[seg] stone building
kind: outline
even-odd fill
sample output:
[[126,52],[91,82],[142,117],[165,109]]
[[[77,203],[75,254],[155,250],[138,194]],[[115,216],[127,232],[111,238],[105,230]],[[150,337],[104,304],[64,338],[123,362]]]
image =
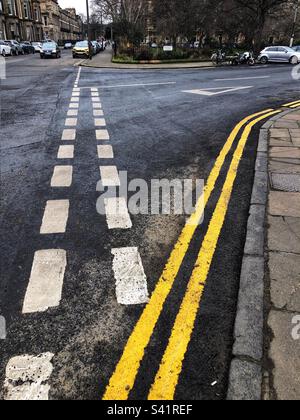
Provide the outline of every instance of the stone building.
[[40,0],[1,0],[0,13],[0,26],[1,38],[32,41],[37,41],[42,39],[43,35],[42,21],[41,17]]
[[59,5],[58,0],[40,0],[41,4],[41,11],[43,20],[44,30],[44,38],[53,40],[57,42],[74,41],[82,39],[83,35],[83,24],[81,18],[76,13],[75,8],[66,9],[62,9]]

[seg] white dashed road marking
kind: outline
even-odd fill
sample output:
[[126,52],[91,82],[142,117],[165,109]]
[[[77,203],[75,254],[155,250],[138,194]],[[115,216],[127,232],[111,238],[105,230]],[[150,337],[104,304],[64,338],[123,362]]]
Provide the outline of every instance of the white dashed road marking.
[[77,118],[67,118],[65,122],[65,126],[77,126],[77,120],[78,122]]
[[63,145],[59,147],[57,158],[60,159],[73,159],[74,157],[74,146],[72,145]]
[[96,109],[101,109],[102,108],[101,103],[93,103],[93,108]]
[[128,229],[132,228],[132,223],[129,215],[126,201],[124,197],[119,198],[115,197],[111,197],[104,200],[106,215],[107,224],[109,229]]
[[80,100],[80,98],[78,97],[73,97],[72,95],[71,100],[71,102],[79,102]]
[[106,126],[106,122],[104,118],[97,118],[95,119],[94,120],[95,126],[105,127]]
[[49,395],[50,387],[47,383],[53,371],[53,366],[51,362],[54,356],[52,353],[43,353],[42,355],[36,356],[25,355],[12,358],[8,363],[6,369],[6,376],[4,386],[6,392],[5,399],[14,401],[18,400],[22,401],[43,400],[45,401],[49,399]]
[[112,250],[112,254],[114,255],[113,268],[116,284],[116,295],[118,303],[124,305],[134,305],[147,303],[149,301],[149,297],[147,284],[147,280],[139,253],[137,248],[121,248]]
[[79,103],[70,103],[69,109],[70,108],[76,109],[79,108]]
[[100,169],[101,179],[103,186],[108,187],[120,186],[120,180],[117,168],[116,166],[101,166]]
[[103,129],[102,130],[100,129],[101,130],[96,130],[96,139],[99,140],[103,140],[105,141],[110,139],[108,131]]
[[46,204],[45,210],[40,231],[41,234],[46,234],[65,233],[68,219],[69,211],[69,200],[49,200]]
[[114,157],[113,149],[111,145],[99,145],[101,146],[97,146],[98,156],[101,159],[113,159]]
[[98,97],[92,97],[92,102],[96,103],[100,103],[100,98]]
[[77,117],[78,115],[78,110],[68,110],[67,115],[69,117],[74,117],[72,116]]
[[62,166],[55,166],[53,174],[51,181],[51,187],[70,187],[72,184],[73,167],[71,166],[66,166],[60,165]]
[[29,282],[23,305],[22,314],[38,312],[43,312],[50,308],[58,306],[61,300],[64,276],[67,263],[66,251],[58,249],[54,249],[50,250],[44,250],[36,251],[33,263]]
[[104,114],[103,110],[93,110],[93,116],[95,117],[104,116]]
[[64,129],[63,131],[62,138],[60,139],[68,141],[72,141],[76,139],[76,130],[74,129]]

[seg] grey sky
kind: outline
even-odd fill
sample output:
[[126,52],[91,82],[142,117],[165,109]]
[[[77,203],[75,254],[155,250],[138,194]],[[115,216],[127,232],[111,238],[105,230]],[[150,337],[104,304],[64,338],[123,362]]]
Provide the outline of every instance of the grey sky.
[[86,14],[86,0],[59,0],[59,3],[61,7],[66,8],[71,7],[76,8],[77,13],[81,13]]

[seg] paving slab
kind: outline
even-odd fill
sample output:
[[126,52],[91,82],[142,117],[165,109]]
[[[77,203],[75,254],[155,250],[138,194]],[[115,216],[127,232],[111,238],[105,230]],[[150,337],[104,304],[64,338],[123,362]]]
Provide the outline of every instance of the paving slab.
[[300,219],[298,218],[268,216],[268,221],[269,226],[268,233],[268,247],[270,251],[279,251],[300,254],[300,240],[299,236],[300,228]]
[[270,176],[271,185],[272,189],[289,192],[300,192],[300,174],[289,174],[275,173],[271,173]]
[[261,392],[262,370],[260,366],[254,363],[237,359],[234,359],[232,362],[230,372],[229,386],[228,395],[227,399],[231,401],[234,400],[240,401],[257,400],[261,400]]
[[[300,219],[300,193],[296,192],[288,192],[274,191],[270,191],[269,196],[269,214],[276,216],[299,217]],[[300,188],[296,183],[295,188]],[[293,180],[291,178],[291,183]],[[300,229],[299,232],[300,234]]]
[[285,174],[283,173],[294,174],[299,174],[300,172],[300,161],[299,159],[299,163],[294,163],[292,159],[279,160],[277,159],[272,159],[270,160],[269,161],[269,166],[270,172],[274,173]]
[[293,331],[296,333],[296,326],[292,323],[296,318],[297,314],[287,312],[271,310],[269,317],[268,324],[273,334],[273,338],[270,347],[269,356],[273,363],[274,367],[272,374],[273,374],[273,386],[278,400],[300,400],[300,356],[300,335],[299,339],[295,340],[292,335]]
[[286,309],[290,311],[300,312],[300,255],[287,253],[275,252],[270,252],[268,265],[269,269],[271,284],[270,288],[272,305],[278,309]]
[[273,157],[280,158],[287,158],[300,159],[300,148],[294,147],[271,147],[270,153],[270,157],[273,158]]

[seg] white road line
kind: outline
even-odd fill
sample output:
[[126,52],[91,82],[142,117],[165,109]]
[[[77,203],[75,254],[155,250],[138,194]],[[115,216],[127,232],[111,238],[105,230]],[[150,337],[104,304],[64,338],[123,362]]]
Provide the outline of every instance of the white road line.
[[99,129],[101,130],[96,130],[96,138],[97,140],[101,140],[105,141],[110,139],[110,137],[108,131],[104,129]]
[[209,96],[213,96],[227,93],[232,92],[244,90],[249,89],[254,87],[252,86],[244,86],[242,87],[217,87],[219,88],[213,87],[215,88],[198,89],[192,90],[182,91],[183,93],[187,93],[199,95]]
[[74,103],[75,101],[75,103],[80,101],[80,98],[78,97],[74,97],[72,95],[71,99],[71,103],[72,101]]
[[91,100],[92,98],[92,102],[96,103],[100,103],[100,98],[98,97],[92,97]]
[[17,356],[9,360],[6,369],[6,376],[4,384],[5,394],[5,400],[20,401],[47,401],[49,398],[50,387],[47,383],[53,371],[53,366],[51,362],[54,356],[52,353],[44,353],[37,356],[33,356],[27,355]]
[[73,88],[73,92],[80,92],[80,88]]
[[270,76],[258,76],[254,77],[246,77],[236,78],[218,79],[214,79],[214,81],[233,81],[238,80],[236,81],[245,80],[260,79],[264,79],[272,77]]
[[95,117],[99,117],[104,116],[104,114],[103,110],[98,110],[94,109],[93,112],[93,116]]
[[62,295],[62,291],[65,271],[67,263],[66,251],[58,249],[54,249],[50,250],[40,250],[35,253],[30,277],[23,305],[22,313],[24,314],[38,312],[44,312],[49,308],[57,307],[60,303]]
[[51,181],[51,187],[70,187],[72,184],[73,167],[72,166],[68,166],[58,165],[60,166],[55,166],[54,169],[53,175]]
[[70,103],[69,108],[78,109],[79,107],[79,103]]
[[106,122],[104,118],[96,118],[98,119],[94,119],[95,126],[105,127],[106,126]]
[[80,96],[80,92],[74,91],[72,93],[72,97],[79,97]]
[[67,118],[65,122],[65,126],[77,126],[78,119],[76,118]]
[[78,115],[78,110],[72,109],[70,110],[68,110],[67,115],[69,117],[77,117]]
[[118,198],[114,197],[104,199],[105,208],[107,225],[109,229],[128,229],[132,228],[132,222],[130,218],[126,201],[124,197]]
[[113,159],[114,157],[113,149],[111,145],[101,145],[97,146],[98,157],[101,159]]
[[93,109],[101,109],[102,107],[101,103],[93,103]]
[[64,129],[62,134],[62,138],[60,139],[65,140],[72,141],[76,139],[76,129]]
[[97,92],[92,92],[91,95],[93,97],[99,97],[99,93]]
[[[97,86],[99,87],[94,89],[120,88],[129,87],[138,87],[157,86],[170,85],[174,85],[178,83],[176,82],[159,82],[157,83],[150,83],[132,84],[114,85],[106,85]],[[92,89],[89,87],[81,87],[81,89]]]
[[52,234],[65,233],[69,214],[69,207],[70,205],[69,200],[49,200],[46,204],[45,210],[40,231],[41,234]]
[[115,186],[120,186],[120,180],[117,168],[116,166],[101,166],[100,168],[100,172],[102,183],[102,185],[106,187]]
[[118,303],[124,305],[131,305],[144,304],[149,301],[149,296],[147,284],[147,278],[145,274],[141,258],[137,248],[133,247],[131,248],[126,248],[112,249],[112,254],[114,255],[113,268],[116,284],[116,295]]
[[60,159],[73,159],[74,157],[74,146],[72,145],[63,145],[59,147],[57,158]]
[[98,92],[98,88],[91,88],[91,92]]

